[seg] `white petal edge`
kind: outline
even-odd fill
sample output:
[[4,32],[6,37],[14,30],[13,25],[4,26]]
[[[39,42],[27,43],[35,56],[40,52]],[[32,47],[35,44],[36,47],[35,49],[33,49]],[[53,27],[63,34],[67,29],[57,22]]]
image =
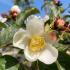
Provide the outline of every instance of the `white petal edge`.
[[13,38],[13,46],[18,48],[23,49],[25,48],[25,43],[26,43],[28,38],[27,37],[26,30],[22,29],[19,29],[15,34]]
[[24,54],[26,59],[31,62],[36,61],[38,59],[39,53],[31,53],[28,48],[27,46],[24,50]]
[[46,64],[50,64],[54,63],[57,59],[58,55],[58,50],[51,45],[49,44],[46,48],[40,55],[38,58],[40,61]]
[[40,19],[40,17],[32,15],[31,16],[27,18],[26,24],[26,28],[28,31],[29,32],[33,35],[39,34],[37,35],[39,35],[43,33],[44,31],[44,23],[42,19]]
[[45,17],[44,15],[43,21],[45,22],[49,20],[49,16],[47,14]]

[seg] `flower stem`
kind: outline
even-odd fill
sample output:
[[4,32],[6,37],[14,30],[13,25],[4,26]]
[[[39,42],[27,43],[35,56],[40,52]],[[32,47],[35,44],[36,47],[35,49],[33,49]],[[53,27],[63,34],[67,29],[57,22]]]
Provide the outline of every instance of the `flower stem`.
[[39,68],[38,61],[37,59],[37,70],[41,70]]
[[65,70],[60,64],[57,60],[56,63],[58,70]]

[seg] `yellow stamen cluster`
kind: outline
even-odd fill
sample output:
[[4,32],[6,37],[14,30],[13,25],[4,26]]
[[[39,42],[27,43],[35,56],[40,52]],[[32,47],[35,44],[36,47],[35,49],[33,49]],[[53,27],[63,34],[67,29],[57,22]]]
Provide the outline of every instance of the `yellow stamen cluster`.
[[38,36],[33,36],[30,41],[29,48],[30,51],[34,52],[38,52],[44,49],[45,47],[45,42],[44,37]]

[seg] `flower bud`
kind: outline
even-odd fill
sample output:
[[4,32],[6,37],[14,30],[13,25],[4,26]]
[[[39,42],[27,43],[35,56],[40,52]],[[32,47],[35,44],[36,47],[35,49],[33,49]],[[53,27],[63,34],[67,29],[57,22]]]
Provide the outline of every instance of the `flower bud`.
[[15,5],[11,8],[11,12],[14,12],[12,13],[16,12],[18,15],[21,11],[20,8],[16,5]]
[[21,12],[20,8],[16,5],[14,5],[11,9],[10,14],[13,20],[16,20],[16,18],[20,13]]
[[54,23],[54,27],[59,29],[63,29],[65,24],[65,21],[63,19],[59,18],[57,18]]
[[53,0],[54,4],[58,6],[61,6],[63,4],[58,0]]
[[53,0],[56,5],[58,2],[58,0]]
[[56,32],[50,32],[49,35],[50,39],[54,41],[57,41],[57,37]]

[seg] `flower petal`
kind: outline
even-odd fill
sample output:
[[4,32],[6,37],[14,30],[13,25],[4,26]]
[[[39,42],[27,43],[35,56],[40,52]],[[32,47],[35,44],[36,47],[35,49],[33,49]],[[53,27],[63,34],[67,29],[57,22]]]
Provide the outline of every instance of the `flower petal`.
[[58,55],[58,53],[57,49],[50,45],[47,46],[47,47],[41,54],[38,58],[40,61],[46,64],[50,64],[54,63],[57,59]]
[[44,32],[44,24],[43,20],[39,17],[33,15],[29,17],[26,22],[26,27],[28,31],[29,32],[33,35],[38,34],[39,35]]
[[21,29],[20,30],[16,32],[13,38],[13,44],[16,48],[17,47],[21,49],[24,49],[26,44],[28,40],[28,35],[25,30]]
[[31,62],[36,61],[38,59],[39,53],[31,53],[28,48],[27,46],[24,50],[24,54],[26,59]]
[[45,17],[44,15],[43,21],[45,22],[49,20],[49,16],[47,14]]

